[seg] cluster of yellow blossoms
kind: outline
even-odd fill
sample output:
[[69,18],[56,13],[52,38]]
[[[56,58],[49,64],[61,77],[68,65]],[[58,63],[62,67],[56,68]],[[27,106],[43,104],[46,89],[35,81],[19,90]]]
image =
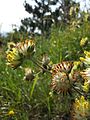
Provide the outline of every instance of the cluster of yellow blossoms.
[[86,65],[90,65],[90,52],[88,51],[84,51],[85,57],[84,59],[84,57],[80,57],[81,62],[85,63]]
[[21,63],[22,61],[22,59],[17,48],[12,48],[12,49],[7,51],[6,54],[8,55],[6,56],[8,63],[7,61],[7,65],[8,65],[14,68],[18,67]]
[[87,120],[87,119],[90,114],[90,101],[86,100],[82,95],[78,100],[76,97],[74,104],[73,105],[72,118],[74,120]]
[[84,38],[82,38],[80,42],[80,46],[82,47],[86,46],[88,42],[88,38],[86,37]]
[[82,72],[81,73],[81,74],[84,79],[84,85],[82,85],[83,89],[83,91],[88,92],[90,88],[90,68],[88,68]]
[[10,110],[8,113],[9,116],[12,116],[16,113],[12,110]]
[[81,72],[81,74],[84,79],[84,85],[82,85],[84,91],[87,92],[89,91],[90,87],[90,52],[88,51],[84,51],[85,57],[86,58],[80,57],[81,62],[82,62],[86,65],[86,69],[85,70]]
[[9,43],[8,48],[7,52],[6,50],[7,65],[8,65],[15,69],[16,68],[21,65],[23,61],[25,58],[29,58],[32,57],[35,51],[35,45],[33,40],[26,40],[26,41],[15,44],[16,43]]
[[75,6],[73,6],[70,8],[69,15],[72,16],[78,13],[79,9],[80,9],[78,4]]

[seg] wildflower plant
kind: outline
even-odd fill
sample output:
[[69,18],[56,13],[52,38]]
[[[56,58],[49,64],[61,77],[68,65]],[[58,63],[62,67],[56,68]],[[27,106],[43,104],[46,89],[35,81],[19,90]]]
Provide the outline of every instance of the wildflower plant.
[[[88,37],[80,37],[80,48],[82,49],[81,54],[77,54],[77,58],[75,60],[71,58],[77,53],[76,52],[72,52],[73,48],[72,45],[70,50],[73,54],[73,56],[72,55],[70,56],[67,54],[68,57],[65,56],[65,59],[63,59],[63,55],[61,53],[65,54],[64,51],[67,51],[68,54],[68,51],[64,46],[64,50],[60,49],[63,47],[63,42],[61,42],[59,38],[58,42],[53,37],[52,39],[56,42],[50,47],[54,47],[49,51],[49,46],[48,44],[48,49],[44,47],[46,45],[43,45],[42,50],[42,51],[40,51],[41,45],[38,42],[36,45],[34,40],[26,40],[22,42],[15,43],[11,43],[8,45],[8,49],[6,52],[7,65],[15,69],[22,65],[21,70],[24,70],[25,76],[23,73],[23,78],[20,80],[24,82],[19,83],[21,84],[18,94],[20,95],[19,100],[24,101],[24,100],[21,100],[23,95],[25,97],[25,103],[22,103],[22,106],[25,107],[26,113],[26,115],[28,110],[29,112],[28,118],[30,118],[30,113],[35,103],[39,101],[40,103],[34,107],[36,108],[34,109],[38,108],[39,104],[43,104],[45,110],[49,112],[47,113],[50,119],[53,109],[52,107],[54,106],[54,112],[56,109],[61,116],[62,117],[58,119],[64,119],[63,116],[66,116],[70,114],[70,120],[88,120],[90,109],[90,102],[89,98],[90,94],[90,51],[84,49],[88,43]],[[28,62],[26,61],[27,59],[30,63],[24,68],[23,69],[22,63]],[[50,52],[47,53],[41,52],[43,51],[47,51],[46,50]],[[52,57],[49,57],[49,54],[53,54],[52,55]],[[63,112],[68,112],[64,115]],[[38,43],[39,45],[37,49],[37,45]],[[57,54],[57,52],[59,54],[59,58]],[[14,115],[12,111],[10,113]],[[71,44],[72,39],[69,43]],[[61,48],[59,49],[57,51],[57,48]],[[82,57],[79,58],[78,55]],[[27,88],[24,89],[23,86]],[[36,99],[36,95],[37,97],[39,99]],[[50,40],[48,43],[51,42]],[[62,38],[65,36],[61,35],[63,36]],[[60,38],[60,37],[61,36],[57,37]],[[76,46],[78,46],[77,43]],[[67,58],[71,57],[70,58],[70,59]],[[60,45],[59,47],[57,46]],[[25,84],[26,86],[23,85]]]
[[[34,40],[25,40],[24,42],[20,42],[16,44],[10,44],[7,51],[6,50],[7,65],[8,65],[15,69],[16,68],[21,65],[22,65],[22,62],[27,59],[31,60],[31,61],[43,70],[43,75],[46,72],[50,74],[51,78],[50,89],[52,90],[48,93],[55,92],[56,92],[57,95],[63,95],[63,97],[66,96],[72,96],[74,93],[75,92],[79,95],[81,96],[80,101],[76,98],[74,103],[73,104],[73,109],[71,113],[72,116],[72,113],[75,117],[79,115],[80,117],[80,115],[84,116],[84,114],[88,114],[88,110],[86,109],[90,109],[88,107],[89,103],[86,101],[85,100],[85,95],[87,96],[89,92],[90,75],[90,67],[89,69],[90,63],[90,52],[88,51],[84,51],[85,57],[86,58],[82,57],[81,56],[79,61],[63,61],[59,63],[55,64],[54,63],[51,67],[50,65],[49,67],[50,59],[45,53],[44,55],[41,62],[35,59],[33,56],[36,50],[35,49],[35,45]],[[30,81],[34,80],[32,90],[31,88],[30,98],[31,98],[36,84],[37,82],[37,80],[34,73],[33,73],[32,69],[28,67],[29,68],[25,68],[25,73],[24,80]],[[86,69],[81,66],[83,64],[85,64]],[[38,72],[38,74],[42,72],[42,71],[40,72]],[[80,120],[83,118],[81,116]],[[82,43],[83,41],[79,42]],[[83,112],[82,110],[83,108]]]

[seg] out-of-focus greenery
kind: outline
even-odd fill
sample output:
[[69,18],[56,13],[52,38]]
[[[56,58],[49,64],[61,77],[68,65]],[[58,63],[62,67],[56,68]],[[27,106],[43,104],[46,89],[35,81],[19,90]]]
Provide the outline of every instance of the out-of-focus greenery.
[[[40,72],[42,68],[40,68],[31,61],[28,60],[23,63],[23,65],[18,68],[14,70],[6,65],[5,52],[7,48],[6,44],[10,41],[8,40],[16,42],[21,40],[19,38],[15,41],[16,40],[8,37],[10,36],[7,36],[2,42],[2,44],[4,40],[4,44],[0,46],[0,119],[3,120],[54,120],[69,120],[71,119],[69,115],[71,106],[71,102],[73,101],[75,95],[71,96],[67,95],[69,96],[57,95],[58,94],[52,92],[50,88],[51,76],[47,73]],[[79,60],[79,56],[83,56],[83,50],[88,50],[89,52],[90,44],[90,21],[82,22],[81,21],[81,25],[75,26],[70,25],[64,26],[64,28],[61,26],[57,27],[53,25],[52,27],[50,36],[46,38],[47,37],[41,36],[36,36],[35,38],[36,48],[36,52],[34,55],[37,60],[42,61],[43,55],[43,54],[47,54],[48,55],[50,59],[50,63],[53,64],[58,63],[62,61],[74,61]],[[25,75],[25,71],[24,71],[26,67],[30,67],[35,72],[35,76],[33,81],[27,81],[23,79]],[[87,47],[81,46],[80,47],[80,42],[82,38],[84,38],[87,37],[88,39]],[[16,39],[19,35],[18,31],[16,35],[16,33],[12,33],[12,34]],[[26,36],[22,38],[24,39],[23,40],[27,38]]]

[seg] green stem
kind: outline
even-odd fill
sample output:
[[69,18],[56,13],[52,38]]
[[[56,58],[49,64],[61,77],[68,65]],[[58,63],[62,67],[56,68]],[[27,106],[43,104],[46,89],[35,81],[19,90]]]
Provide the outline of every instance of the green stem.
[[32,97],[34,89],[38,79],[38,74],[34,80],[32,87],[30,94],[30,99]]

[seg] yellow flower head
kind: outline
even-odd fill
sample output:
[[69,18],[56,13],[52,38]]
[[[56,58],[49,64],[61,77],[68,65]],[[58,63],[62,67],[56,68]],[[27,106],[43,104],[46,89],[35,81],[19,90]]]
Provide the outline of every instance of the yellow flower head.
[[81,57],[80,58],[81,61],[85,61],[85,58]]
[[80,45],[81,47],[85,47],[86,46],[88,42],[88,38],[86,37],[84,38],[82,38],[80,42]]
[[88,51],[84,51],[84,55],[85,54],[87,58],[90,58],[90,52]]
[[87,99],[86,101],[85,99],[82,95],[78,100],[76,97],[75,103],[74,101],[72,113],[74,118],[72,119],[81,120],[83,119],[84,120],[84,117],[85,119],[88,115],[89,117],[90,109],[90,103]]
[[80,72],[80,73],[82,77],[85,81],[86,82],[88,82],[90,79],[90,68],[89,68],[85,69],[85,70]]
[[84,85],[81,87],[83,87],[83,91],[88,92],[90,87],[90,84],[88,82],[84,82]]
[[86,58],[80,57],[80,59],[81,61],[88,65],[90,65],[90,52],[88,51],[84,51],[85,57]]
[[16,113],[12,110],[10,110],[8,113],[9,116],[12,116]]
[[[17,43],[16,46],[14,43],[10,43],[9,48],[6,52],[7,65],[11,66],[12,68],[16,68],[21,65],[22,62],[24,58],[29,58],[34,54],[35,50],[35,45],[33,41],[34,40],[25,40],[27,41]],[[12,44],[12,48],[11,46]]]
[[74,106],[76,110],[80,110],[82,113],[83,116],[83,112],[87,111],[87,109],[88,111],[90,106],[89,105],[89,101],[85,100],[84,96],[81,96],[80,99],[78,99],[76,98],[74,105]]
[[11,66],[12,68],[16,68],[17,67],[21,64],[22,60],[18,50],[15,46],[15,48],[10,49],[12,50],[7,50],[6,53],[7,65]]
[[83,91],[88,92],[90,88],[90,68],[87,68],[87,69],[81,72],[80,73],[82,77],[84,80],[84,85],[82,85]]

